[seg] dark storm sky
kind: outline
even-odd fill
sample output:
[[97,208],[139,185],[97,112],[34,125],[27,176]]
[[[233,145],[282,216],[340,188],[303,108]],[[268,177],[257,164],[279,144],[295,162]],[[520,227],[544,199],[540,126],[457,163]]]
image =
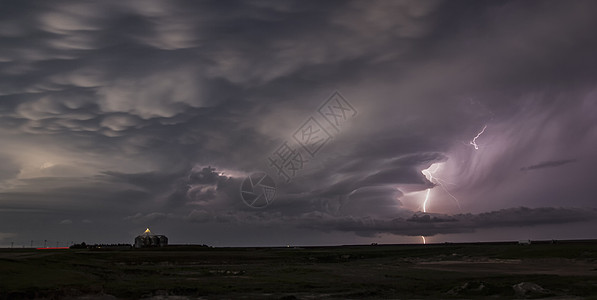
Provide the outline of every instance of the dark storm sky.
[[[254,245],[384,243],[420,242],[420,235],[426,235],[428,242],[533,239],[597,238],[596,226],[597,112],[597,1],[261,1],[2,1],[0,7],[0,245],[29,245],[31,241],[129,242],[148,226],[156,233],[169,235],[171,243],[204,243],[212,245]],[[337,90],[357,111],[287,184],[268,164],[268,157],[298,129]],[[246,206],[240,196],[240,184],[247,175],[257,171],[266,171],[277,181],[277,197],[268,207],[257,209]],[[422,172],[431,166],[439,180],[428,181]],[[431,188],[425,214],[422,207],[427,190]],[[476,141],[478,149],[468,143],[484,128]]]

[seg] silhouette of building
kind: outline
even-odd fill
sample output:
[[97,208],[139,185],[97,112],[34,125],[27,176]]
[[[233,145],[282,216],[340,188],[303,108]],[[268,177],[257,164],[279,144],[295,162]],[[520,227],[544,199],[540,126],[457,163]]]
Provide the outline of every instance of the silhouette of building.
[[162,235],[153,235],[148,227],[145,232],[142,234],[136,237],[135,240],[134,246],[135,248],[158,247],[162,247],[167,246],[168,242],[168,238],[166,236]]

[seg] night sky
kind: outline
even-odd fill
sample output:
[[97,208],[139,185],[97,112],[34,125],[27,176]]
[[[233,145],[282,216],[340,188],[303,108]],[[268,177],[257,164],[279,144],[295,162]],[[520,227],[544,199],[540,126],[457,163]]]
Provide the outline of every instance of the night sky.
[[[262,246],[400,243],[443,242],[597,238],[597,153],[597,2],[593,1],[188,1],[142,1],[0,1],[0,246],[61,245],[72,242],[103,243],[129,243],[147,227],[176,244],[192,243],[219,246]],[[241,195],[242,181],[251,174],[267,174],[276,184],[270,204],[251,208]],[[292,154],[292,160],[278,169],[272,162]],[[312,139],[304,141],[307,128]]]

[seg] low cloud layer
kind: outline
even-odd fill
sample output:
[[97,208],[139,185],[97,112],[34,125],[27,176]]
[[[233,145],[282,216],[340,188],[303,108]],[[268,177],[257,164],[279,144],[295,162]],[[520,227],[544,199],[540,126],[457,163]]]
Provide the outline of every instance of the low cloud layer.
[[560,166],[576,162],[576,160],[574,159],[567,159],[563,160],[555,160],[543,162],[521,168],[522,171],[526,171],[545,168],[551,168]]

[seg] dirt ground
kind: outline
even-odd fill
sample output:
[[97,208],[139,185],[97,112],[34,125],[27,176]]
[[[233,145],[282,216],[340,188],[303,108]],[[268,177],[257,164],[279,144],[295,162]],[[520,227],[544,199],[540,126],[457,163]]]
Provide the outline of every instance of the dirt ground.
[[158,249],[125,250],[95,249],[61,250],[0,249],[0,299],[333,299],[510,299],[517,298],[576,299],[597,299],[597,242],[591,241],[553,244],[535,244],[528,246],[520,246],[513,243],[485,244],[395,245],[289,248],[219,248],[184,246],[175,246]]
[[417,268],[446,271],[501,274],[507,275],[510,274],[538,274],[568,276],[592,276],[597,275],[597,263],[591,261],[560,258],[543,258],[541,259],[490,259],[480,260],[476,259],[455,261],[425,261],[417,263]]

